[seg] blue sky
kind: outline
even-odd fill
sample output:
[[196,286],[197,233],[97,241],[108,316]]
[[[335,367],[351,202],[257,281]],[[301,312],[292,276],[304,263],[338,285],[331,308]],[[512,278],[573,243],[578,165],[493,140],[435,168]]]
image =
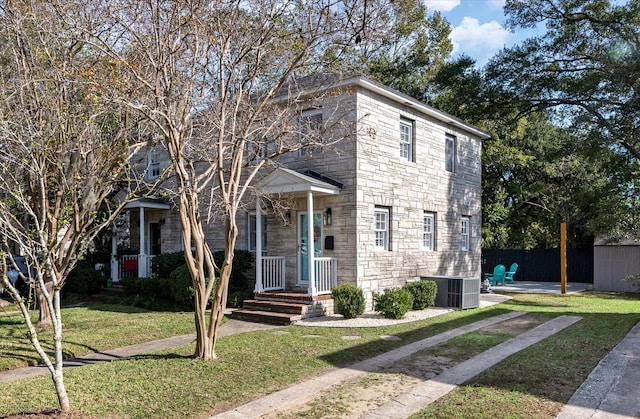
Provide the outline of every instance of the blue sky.
[[423,0],[427,7],[428,11],[438,10],[452,25],[451,39],[454,45],[454,56],[463,53],[475,59],[479,67],[483,66],[489,59],[505,46],[511,46],[526,38],[528,33],[512,33],[504,28],[506,18],[503,13],[504,0]]

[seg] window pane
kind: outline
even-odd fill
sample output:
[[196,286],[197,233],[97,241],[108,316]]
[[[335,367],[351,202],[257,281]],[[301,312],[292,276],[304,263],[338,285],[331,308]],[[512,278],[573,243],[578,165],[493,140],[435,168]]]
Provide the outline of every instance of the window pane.
[[425,213],[423,221],[423,247],[428,250],[434,250],[434,232],[435,218],[434,214],[430,213]]
[[[251,252],[256,250],[256,214],[250,214],[248,221],[248,248]],[[267,247],[267,218],[264,216],[261,217],[262,223],[262,250],[265,251]]]
[[469,220],[468,218],[464,218],[462,219],[461,228],[461,250],[465,251],[469,250]]
[[455,146],[456,138],[450,135],[446,135],[445,142],[445,169],[450,172],[454,172],[455,166]]
[[389,214],[387,209],[376,209],[374,213],[374,220],[375,242],[375,247],[384,249],[388,251],[389,245],[389,227],[388,218]]
[[413,128],[413,124],[411,121],[403,120],[400,123],[400,157],[407,160],[412,161],[412,151],[413,133],[412,135]]

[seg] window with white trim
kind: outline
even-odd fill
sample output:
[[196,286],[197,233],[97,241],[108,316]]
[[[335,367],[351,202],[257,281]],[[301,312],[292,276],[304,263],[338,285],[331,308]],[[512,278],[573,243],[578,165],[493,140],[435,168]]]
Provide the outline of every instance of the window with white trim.
[[461,222],[461,240],[460,249],[463,251],[468,251],[470,247],[470,217],[462,217]]
[[422,246],[424,250],[435,250],[435,222],[436,220],[435,213],[426,211],[424,211],[423,218],[423,229]]
[[307,155],[311,156],[320,152],[319,144],[321,139],[321,135],[323,124],[323,118],[322,111],[318,109],[303,111],[300,116],[300,125],[299,138],[300,142],[303,147],[298,150],[298,156],[303,156]]
[[404,118],[400,118],[400,142],[399,147],[400,157],[408,161],[413,161],[414,129],[414,121]]
[[151,150],[148,154],[147,159],[147,179],[152,180],[157,178],[162,174],[161,155],[160,150],[156,147]]
[[[257,218],[255,213],[248,213],[248,250],[254,252],[256,251],[256,233],[257,235],[256,226],[256,220]],[[262,250],[266,252],[267,246],[267,217],[264,215],[261,216],[262,224]]]
[[450,134],[446,134],[445,139],[445,170],[449,172],[455,172],[456,148],[456,137]]
[[390,250],[389,244],[390,230],[390,211],[388,207],[382,207],[376,206],[374,212],[374,222],[375,244],[375,249],[386,250]]

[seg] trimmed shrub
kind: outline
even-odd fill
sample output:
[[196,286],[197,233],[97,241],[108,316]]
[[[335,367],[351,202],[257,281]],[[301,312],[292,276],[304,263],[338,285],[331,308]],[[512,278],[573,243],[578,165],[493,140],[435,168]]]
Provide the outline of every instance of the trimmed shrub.
[[437,285],[435,281],[422,280],[415,282],[408,283],[403,287],[413,295],[413,310],[421,310],[433,306],[435,302],[437,291]]
[[234,308],[238,308],[242,307],[243,301],[251,297],[252,293],[247,290],[240,290],[229,294],[227,300],[227,307]]
[[168,253],[164,253],[154,256],[151,267],[154,274],[158,277],[164,278],[168,278],[173,271],[180,266],[185,264],[184,252],[182,250],[178,252]]
[[190,273],[186,264],[182,264],[175,269],[170,273],[168,281],[170,292],[170,298],[182,307],[191,309],[195,308],[194,303],[194,299],[195,291],[192,285],[192,281]]
[[[254,254],[245,250],[235,250],[234,252],[233,267],[229,281],[229,294],[239,291],[246,291],[251,292],[252,288],[249,283],[248,272],[252,272],[253,268]],[[217,266],[221,265],[224,259],[224,251],[218,251],[213,254]]]
[[387,289],[381,294],[374,294],[374,309],[382,314],[385,318],[394,319],[401,319],[413,306],[413,296],[409,291],[403,288],[398,288],[394,289]]
[[332,294],[336,307],[336,311],[347,319],[354,318],[359,316],[364,313],[365,307],[365,302],[364,295],[361,289],[349,283],[346,283],[332,288]]
[[149,297],[154,299],[171,300],[171,294],[169,285],[169,281],[165,278],[147,278],[127,277],[120,280],[121,285],[126,296],[134,296]]
[[107,280],[102,270],[96,270],[94,261],[89,260],[79,260],[74,268],[70,272],[66,280],[64,287],[65,293],[71,293],[85,295],[98,294],[101,290],[103,285],[105,285]]

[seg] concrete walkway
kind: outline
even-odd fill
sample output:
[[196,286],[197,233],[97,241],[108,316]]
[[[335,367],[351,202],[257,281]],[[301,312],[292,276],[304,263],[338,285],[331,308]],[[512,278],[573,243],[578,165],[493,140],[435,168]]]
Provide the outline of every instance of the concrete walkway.
[[[78,357],[64,360],[64,368],[70,368],[87,365],[146,354],[157,351],[189,344],[195,342],[195,334],[189,334],[138,344],[97,353],[93,353]],[[10,382],[26,378],[40,376],[49,374],[49,370],[43,365],[27,367],[0,372],[0,383]],[[278,327],[271,325],[247,322],[230,319],[220,327],[220,336],[222,337],[234,334],[257,330],[263,330]]]
[[640,322],[624,338],[597,366],[570,399],[559,415],[558,419],[583,419],[636,418],[640,417]]
[[[447,341],[454,337],[523,315],[525,312],[511,312],[483,320],[404,346],[345,368],[339,369],[294,385],[288,388],[271,394],[210,418],[211,419],[247,419],[258,418],[266,414],[288,409],[309,402],[322,391],[332,387],[357,378],[367,373],[378,371],[383,367],[408,357],[417,352]],[[395,419],[406,418],[475,376],[509,356],[560,331],[581,319],[576,316],[561,316],[545,323],[450,369],[432,379],[415,386],[408,392],[397,397],[375,410],[366,413],[360,418]]]

